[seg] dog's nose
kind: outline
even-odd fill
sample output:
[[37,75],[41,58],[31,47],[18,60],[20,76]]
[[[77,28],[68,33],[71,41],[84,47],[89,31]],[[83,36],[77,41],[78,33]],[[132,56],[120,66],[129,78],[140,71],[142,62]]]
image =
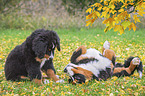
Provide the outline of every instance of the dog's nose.
[[53,56],[50,56],[49,59],[53,59]]
[[67,73],[68,72],[67,67],[71,65],[68,64],[64,69],[64,72]]
[[66,74],[67,72],[67,70],[65,66],[64,71]]

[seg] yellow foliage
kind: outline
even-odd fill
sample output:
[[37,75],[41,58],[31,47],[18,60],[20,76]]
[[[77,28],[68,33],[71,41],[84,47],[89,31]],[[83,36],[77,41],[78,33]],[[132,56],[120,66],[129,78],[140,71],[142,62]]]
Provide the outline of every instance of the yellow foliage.
[[[118,31],[120,34],[124,33],[124,29],[125,31],[128,27],[130,31],[132,28],[135,32],[136,31],[136,27],[135,23],[140,22],[141,22],[139,16],[143,16],[144,13],[145,15],[144,9],[145,11],[145,4],[144,0],[138,0],[135,4],[135,1],[133,0],[101,0],[100,3],[96,3],[90,6],[90,8],[88,8],[86,12],[87,12],[91,13],[87,16],[86,17],[86,26],[92,25],[94,21],[98,18],[104,18],[104,21],[102,23],[106,25],[106,29],[105,27],[104,32],[106,32],[111,29],[112,29],[113,27],[114,31]],[[133,17],[130,16],[130,13],[133,13]],[[129,9],[128,10],[128,6],[133,6]],[[121,7],[120,4],[120,2],[122,3]],[[116,5],[119,5],[120,7],[119,7]]]

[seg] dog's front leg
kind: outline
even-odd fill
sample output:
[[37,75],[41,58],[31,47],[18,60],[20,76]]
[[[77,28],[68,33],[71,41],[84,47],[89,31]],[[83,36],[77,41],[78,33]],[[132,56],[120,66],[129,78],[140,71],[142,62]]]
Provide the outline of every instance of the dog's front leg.
[[39,66],[37,67],[33,65],[30,67],[30,65],[27,69],[28,75],[30,77],[30,81],[31,80],[37,84],[39,85],[43,84],[42,81],[42,76]]
[[54,82],[55,80],[55,82],[59,80],[59,79],[56,75],[52,69],[47,69],[47,71],[45,72],[48,77],[49,78],[51,78]]
[[55,69],[53,65],[52,59],[48,59],[50,60],[45,61],[45,63],[41,69],[47,76],[49,78],[50,78],[55,81],[55,82],[59,80],[60,79],[56,76],[56,72]]

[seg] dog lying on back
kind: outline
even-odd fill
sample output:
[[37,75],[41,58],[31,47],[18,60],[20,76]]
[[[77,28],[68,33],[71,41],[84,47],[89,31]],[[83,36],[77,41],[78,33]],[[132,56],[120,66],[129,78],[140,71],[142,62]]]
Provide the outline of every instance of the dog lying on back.
[[[128,66],[126,67],[121,67],[118,62],[117,65],[115,61],[116,57],[115,53],[114,51],[110,49],[110,44],[107,40],[103,45],[102,54],[97,50],[92,48],[88,49],[85,48],[87,47],[81,46],[77,49],[73,53],[71,57],[71,63],[70,63],[65,67],[64,72],[68,73],[69,77],[70,75],[69,82],[74,84],[79,83],[85,83],[86,80],[90,80],[94,79],[99,80],[106,80],[111,77],[114,76],[120,77],[121,76],[129,76],[133,74],[136,69],[141,71],[138,72],[142,73],[142,69],[137,67],[142,65],[139,58],[137,57],[133,57],[132,59],[128,59],[126,65],[128,64]],[[141,78],[141,75],[140,76]]]
[[73,54],[71,57],[71,63],[70,63],[65,67],[64,72],[68,73],[68,74],[70,77],[69,82],[74,84],[79,83],[85,83],[86,79],[87,80],[91,81],[89,80],[95,79],[99,81],[100,80],[106,80],[112,76],[113,72],[112,73],[113,68],[113,64],[112,64],[111,60],[110,60],[102,55],[98,50],[92,48],[88,49],[87,50],[85,46],[80,46]]
[[54,81],[58,81],[59,80],[55,74],[56,73],[55,69],[53,65],[53,61],[54,51],[57,46],[58,51],[60,51],[60,39],[56,32],[54,31],[47,30],[41,29],[37,29],[39,30],[34,31],[22,44],[17,46],[11,51],[6,60],[4,71],[5,71],[5,76],[7,80],[18,81],[22,79],[22,77],[29,77],[30,79],[31,80],[38,84],[42,84],[42,76],[41,71],[45,72],[48,77],[48,78],[52,78]]

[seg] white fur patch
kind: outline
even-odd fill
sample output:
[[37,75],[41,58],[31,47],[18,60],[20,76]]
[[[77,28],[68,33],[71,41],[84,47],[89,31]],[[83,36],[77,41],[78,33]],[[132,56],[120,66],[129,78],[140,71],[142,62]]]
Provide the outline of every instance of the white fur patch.
[[40,63],[40,68],[42,68],[45,63],[45,61],[48,59],[44,58],[43,57],[41,64]]
[[51,54],[49,58],[52,58],[53,60],[54,56],[54,55],[52,51],[51,50]]
[[104,48],[106,49],[110,49],[110,43],[107,41],[105,41],[103,45]]
[[55,47],[54,43],[52,43],[53,47],[52,45],[52,49],[56,48]]
[[73,76],[74,74],[74,72],[70,69],[74,68],[70,66],[67,67],[67,74],[68,72],[69,76]]
[[137,57],[135,57],[134,59],[133,57],[132,63],[133,61],[133,65],[139,65],[140,61],[141,60]]
[[139,69],[138,73],[139,71],[139,77],[142,78],[142,73]]
[[64,81],[65,80],[61,79],[57,81],[55,82],[57,83],[63,83]]

